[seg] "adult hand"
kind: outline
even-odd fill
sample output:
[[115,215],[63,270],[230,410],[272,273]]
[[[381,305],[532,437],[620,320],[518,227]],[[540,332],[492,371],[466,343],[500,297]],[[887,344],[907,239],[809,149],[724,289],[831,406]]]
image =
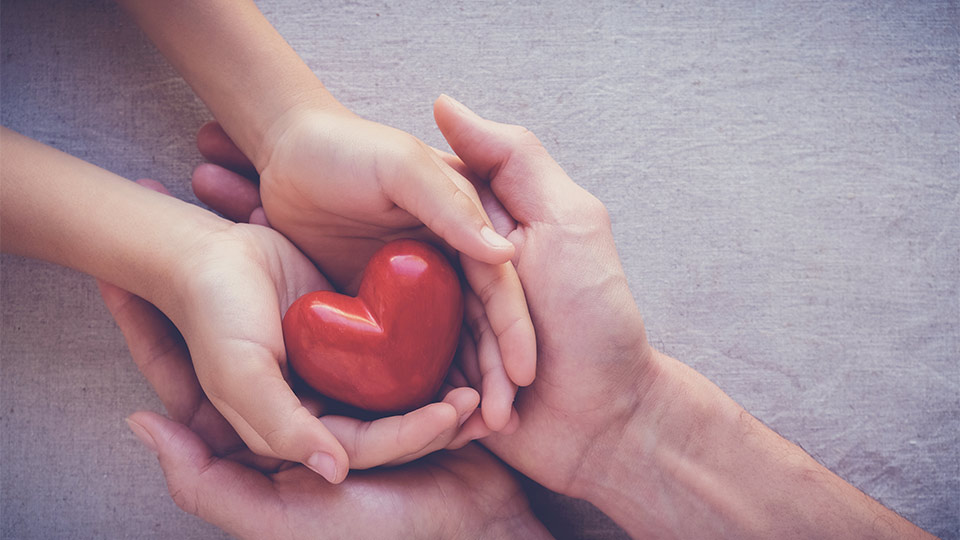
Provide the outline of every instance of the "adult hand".
[[[214,439],[209,441],[219,453],[244,445],[259,455],[304,463],[331,482],[343,481],[348,468],[367,468],[387,463],[400,463],[444,447],[455,436],[459,423],[476,409],[478,393],[468,388],[450,389],[442,402],[430,404],[401,417],[392,417],[366,422],[334,414],[316,418],[321,410],[316,402],[308,410],[289,387],[280,317],[291,302],[308,291],[331,288],[311,263],[277,232],[255,225],[237,224],[220,232],[206,234],[183,258],[191,262],[184,280],[188,284],[183,308],[175,316],[186,342],[174,326],[145,301],[118,289],[104,286],[105,301],[127,335],[131,349],[175,419],[189,424],[196,417],[216,425],[206,430]],[[163,191],[156,182],[140,181],[158,191]]]
[[[444,96],[435,103],[435,119],[455,152],[493,192],[480,191],[496,227],[518,247],[514,260],[524,286],[538,337],[540,371],[537,381],[517,394],[520,427],[514,435],[492,434],[482,443],[524,474],[554,490],[590,501],[637,538],[929,538],[928,534],[853,487],[758,421],[706,378],[680,362],[653,350],[646,340],[644,328],[615,251],[608,216],[602,204],[571,181],[527,129],[487,121]],[[474,427],[466,425],[460,437],[470,437]]]
[[[296,463],[261,457],[249,451],[226,421],[205,398],[194,373],[186,347],[170,321],[146,301],[118,288],[100,281],[103,298],[125,336],[133,358],[160,397],[173,421],[149,412],[134,413],[127,421],[138,438],[157,454],[173,498],[180,507],[240,538],[343,538],[379,538],[386,531],[407,538],[547,537],[541,525],[533,518],[521,490],[509,472],[480,447],[471,446],[458,451],[433,454],[416,463],[392,469],[355,473],[340,485],[331,485]],[[379,431],[400,447],[412,442],[410,431],[395,420],[392,434],[370,423],[364,437]],[[322,404],[312,403],[315,412]]]
[[[524,287],[538,342],[538,377],[530,387],[520,390],[515,404],[520,416],[519,430],[508,436],[491,435],[482,442],[515,468],[554,491],[576,496],[581,493],[578,483],[584,474],[590,474],[583,464],[604,460],[601,454],[617,446],[619,429],[632,418],[654,377],[651,346],[647,343],[643,323],[619,262],[606,209],[596,198],[575,184],[551,158],[535,136],[524,128],[484,120],[450,98],[443,95],[435,104],[435,120],[454,152],[476,175],[480,195],[497,230],[517,246],[513,261]],[[458,441],[487,435],[483,427],[471,421]],[[463,372],[473,384],[479,383],[477,372]],[[477,312],[479,305],[467,304],[468,311]]]
[[482,363],[482,416],[488,428],[499,431],[508,426],[516,385],[528,385],[535,376],[536,342],[523,294],[515,269],[507,261],[514,247],[494,233],[490,244],[477,232],[489,226],[473,185],[430,148],[406,133],[359,118],[338,106],[332,110],[291,113],[263,165],[258,187],[249,178],[256,178],[256,169],[216,123],[205,124],[198,134],[198,148],[214,164],[200,165],[193,175],[194,190],[201,200],[232,218],[270,225],[298,245],[343,292],[355,294],[363,266],[374,252],[386,242],[405,236],[434,242],[443,241],[462,252],[459,260],[470,287],[465,293],[470,301],[479,300],[484,331],[478,334],[478,361]]

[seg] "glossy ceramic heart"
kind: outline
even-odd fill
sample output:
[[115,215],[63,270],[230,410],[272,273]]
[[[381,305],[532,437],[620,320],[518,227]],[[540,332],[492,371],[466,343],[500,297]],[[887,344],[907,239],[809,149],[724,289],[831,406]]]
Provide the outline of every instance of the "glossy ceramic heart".
[[398,240],[387,244],[373,255],[363,274],[357,298],[328,291],[318,291],[302,296],[291,305],[283,319],[283,330],[289,364],[304,381],[324,395],[369,411],[400,412],[411,410],[433,400],[446,374],[456,349],[462,318],[462,296],[458,276],[442,254],[426,244],[412,240]]

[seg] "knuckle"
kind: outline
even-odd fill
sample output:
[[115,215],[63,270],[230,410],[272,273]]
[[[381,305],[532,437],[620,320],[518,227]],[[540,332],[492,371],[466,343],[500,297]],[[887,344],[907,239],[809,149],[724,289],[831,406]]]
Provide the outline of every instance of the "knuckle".
[[251,440],[244,440],[250,450],[254,453],[260,456],[264,456],[273,457],[279,455],[273,449],[271,444],[259,437],[256,437]]
[[611,222],[609,212],[605,205],[596,197],[588,193],[580,203],[581,208],[577,212],[586,222],[602,226],[609,227]]
[[283,430],[275,430],[267,433],[264,437],[266,444],[270,451],[279,456],[289,456],[288,452],[291,446],[291,436],[284,428]]
[[365,422],[358,427],[353,433],[351,439],[352,444],[347,447],[350,448],[349,456],[351,467],[358,468],[365,468],[377,465],[368,463],[371,456],[367,450],[367,442],[372,424]]
[[422,166],[426,166],[432,163],[427,152],[427,147],[422,141],[411,135],[403,133],[395,140],[396,155],[401,163],[410,163]]
[[518,315],[501,327],[497,333],[498,338],[505,336],[513,332],[522,332],[526,330],[526,323],[528,319],[522,316]]
[[378,184],[388,189],[402,187],[402,184],[413,180],[413,176],[406,174],[398,174],[399,172],[415,170],[426,165],[429,159],[424,150],[424,144],[411,135],[399,131],[394,137],[389,137],[377,144],[377,151],[373,153],[373,171]]
[[478,292],[477,290],[477,295],[483,305],[488,306],[494,297],[506,284],[507,274],[501,270],[491,280],[484,284]]
[[456,188],[451,195],[451,206],[450,204],[449,212],[457,216],[468,215],[473,216],[479,221],[478,211],[471,197],[464,191],[462,189]]

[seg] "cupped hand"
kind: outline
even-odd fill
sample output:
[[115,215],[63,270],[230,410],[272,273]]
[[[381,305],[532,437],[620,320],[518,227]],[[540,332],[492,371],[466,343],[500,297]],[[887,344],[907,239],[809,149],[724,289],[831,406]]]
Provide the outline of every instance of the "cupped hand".
[[[553,490],[577,496],[579,479],[593,456],[617,445],[618,430],[631,418],[653,376],[652,349],[647,342],[642,320],[630,291],[615,248],[609,217],[602,203],[571,180],[528,130],[483,119],[452,99],[443,95],[435,104],[435,120],[455,153],[474,173],[480,195],[497,230],[517,246],[513,261],[524,287],[538,342],[538,376],[532,385],[519,391],[515,405],[522,421],[513,435],[492,434],[482,442],[515,468]],[[459,440],[486,435],[482,427],[470,421]],[[464,372],[471,383],[478,384],[477,373]],[[476,312],[480,306],[467,304],[468,311]]]
[[548,533],[532,514],[524,494],[511,474],[483,448],[473,444],[460,450],[435,453],[416,462],[392,468],[357,472],[340,485],[328,484],[301,466],[266,471],[233,459],[219,457],[198,434],[155,413],[138,412],[128,420],[136,436],[158,455],[170,492],[179,507],[219,527],[238,538],[371,538],[477,539],[482,538],[550,538]]
[[[119,288],[100,282],[103,298],[125,336],[135,362],[158,393],[173,421],[151,412],[136,412],[127,421],[139,439],[157,454],[173,498],[180,507],[242,538],[381,538],[385,531],[407,538],[546,537],[543,528],[532,516],[524,496],[511,474],[483,449],[474,445],[455,452],[434,453],[417,462],[391,469],[355,472],[340,485],[331,485],[300,465],[253,454],[203,394],[184,342],[171,322],[149,303]],[[346,443],[348,454],[362,460],[387,461],[388,455],[362,454],[373,441],[391,443],[393,455],[409,452],[394,463],[416,456],[451,439],[455,431],[447,431],[423,449],[425,431],[417,432],[416,424],[423,424],[420,412],[359,426],[328,416],[320,417]],[[458,408],[458,413],[468,415],[475,403],[450,391],[443,406]],[[323,410],[320,402],[307,403],[313,413]]]
[[509,422],[517,385],[528,385],[535,376],[536,342],[517,272],[508,261],[515,248],[492,230],[473,185],[428,146],[404,132],[356,117],[346,110],[290,113],[261,166],[261,175],[216,123],[207,124],[197,133],[200,151],[215,164],[200,165],[194,174],[194,189],[200,199],[233,219],[271,225],[304,251],[343,293],[355,294],[362,270],[370,256],[385,243],[396,238],[413,237],[461,250],[459,260],[470,289],[466,292],[483,306],[475,337],[483,366],[482,417],[489,428],[502,431]]
[[[480,397],[470,388],[449,389],[443,400],[404,415],[367,422],[336,415],[316,416],[324,411],[316,401],[302,402],[289,386],[281,324],[282,313],[298,297],[308,291],[331,288],[312,263],[275,230],[254,225],[236,224],[201,238],[183,258],[191,262],[182,281],[188,284],[180,296],[178,312],[169,314],[176,327],[147,302],[115,287],[103,285],[104,299],[127,337],[132,353],[176,421],[191,423],[195,419],[208,424],[214,448],[219,451],[248,446],[256,455],[304,463],[331,482],[341,482],[350,468],[364,468],[409,460],[446,446],[458,431],[459,424],[475,410]],[[160,192],[163,187],[151,181],[140,182]]]

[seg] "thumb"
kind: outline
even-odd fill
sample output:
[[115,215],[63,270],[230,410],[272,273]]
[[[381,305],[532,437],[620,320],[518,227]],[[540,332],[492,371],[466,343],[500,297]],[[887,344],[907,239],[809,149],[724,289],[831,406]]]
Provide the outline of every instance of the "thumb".
[[136,412],[127,419],[128,426],[142,443],[156,453],[171,495],[178,507],[240,538],[261,538],[270,536],[269,517],[278,504],[269,478],[254,470],[227,459],[216,457],[200,437],[183,425],[151,412]]
[[560,221],[566,218],[565,214],[576,215],[583,200],[592,196],[573,182],[552,158],[535,135],[524,127],[494,122],[483,118],[449,96],[441,95],[434,104],[434,114],[437,125],[453,151],[473,172],[489,182],[494,193],[510,214],[519,221],[526,223],[537,221]]

